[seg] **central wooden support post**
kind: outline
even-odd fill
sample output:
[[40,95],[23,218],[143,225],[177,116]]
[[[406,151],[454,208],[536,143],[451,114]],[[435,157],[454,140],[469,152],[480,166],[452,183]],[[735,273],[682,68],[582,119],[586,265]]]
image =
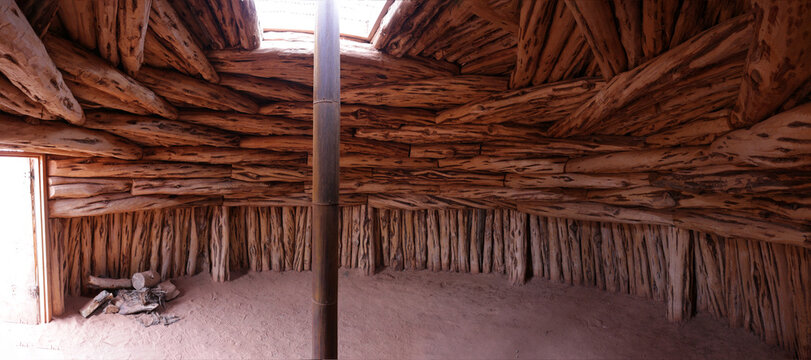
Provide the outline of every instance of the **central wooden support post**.
[[312,357],[318,359],[337,358],[337,309],[338,287],[338,215],[340,115],[340,65],[338,17],[334,0],[323,0],[317,2],[317,20],[315,30],[314,83],[313,180],[313,243],[312,248],[313,294],[313,350]]

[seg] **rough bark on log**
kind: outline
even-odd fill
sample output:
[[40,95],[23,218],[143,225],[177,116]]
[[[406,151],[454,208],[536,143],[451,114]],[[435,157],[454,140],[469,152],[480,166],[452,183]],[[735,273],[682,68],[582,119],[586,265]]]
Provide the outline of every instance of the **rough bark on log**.
[[714,27],[636,68],[619,75],[592,98],[587,101],[568,118],[553,125],[547,132],[552,136],[559,137],[570,136],[589,132],[593,127],[612,113],[651,92],[664,88],[701,71],[731,58],[744,51],[752,32],[751,16],[744,15],[735,18]]
[[[657,56],[667,49],[670,44],[679,8],[679,1],[668,0],[656,1],[643,2],[642,7],[642,33],[644,37],[643,50],[646,58],[651,58]],[[688,14],[681,14],[688,16]]]
[[[488,142],[481,145],[481,156],[520,157],[532,157],[542,154],[549,156],[557,155],[573,157],[591,154],[641,150],[640,142],[642,139],[631,137],[609,136],[594,136],[582,138],[570,139],[537,138],[530,142],[502,141]],[[458,154],[447,154],[439,158],[452,157]],[[412,144],[412,158],[414,153],[413,148],[417,146]],[[462,156],[473,156],[468,154]]]
[[113,298],[113,294],[105,290],[104,290],[97,295],[82,307],[79,312],[85,318],[89,317],[92,313],[102,305]]
[[126,161],[98,157],[96,158],[49,160],[48,165],[49,175],[53,176],[98,178],[99,177],[132,178],[185,178],[196,177],[227,178],[231,176],[231,168],[226,166],[177,163],[161,163]]
[[[341,104],[341,126],[345,128],[364,127],[374,127],[397,128],[403,125],[430,125],[435,123],[436,112],[424,109],[348,104]],[[259,114],[282,117],[311,123],[313,116],[312,102],[275,102],[263,106],[259,109]],[[312,97],[312,91],[309,91],[308,97]]]
[[[104,60],[80,48],[66,40],[57,37],[49,34],[44,40],[45,45],[55,64],[60,69],[67,80],[94,88],[129,104],[140,107],[150,112],[172,120],[177,117],[177,110],[149,89],[112,66]],[[122,52],[122,63],[125,58]]]
[[704,115],[688,123],[664,130],[660,132],[650,135],[645,138],[645,143],[650,145],[662,147],[699,145],[710,144],[719,136],[733,130],[729,123],[730,110],[726,109],[722,109]]
[[568,158],[529,158],[519,159],[504,157],[498,157],[476,156],[478,157],[460,159],[452,158],[438,160],[438,167],[443,169],[465,171],[476,171],[527,174],[551,174],[562,173],[564,170],[564,166],[568,166],[567,162]]
[[101,278],[92,275],[88,277],[87,284],[90,287],[104,289],[126,289],[132,287],[132,283],[131,279],[127,278],[116,279],[106,278]]
[[138,196],[134,196],[128,193],[122,193],[120,194],[105,194],[87,198],[75,199],[58,199],[49,201],[49,216],[52,218],[64,218],[86,216],[95,216],[105,214],[111,214],[135,211],[158,209],[196,203],[209,199],[205,197],[195,196],[178,197],[166,195]]
[[114,66],[119,65],[119,54],[117,38],[118,32],[118,22],[119,0],[110,0],[106,1],[94,2],[95,18],[95,27],[97,46],[100,56],[108,61]]
[[74,124],[81,124],[85,119],[81,108],[63,80],[62,74],[58,71],[42,42],[34,31],[15,1],[6,1],[0,7],[0,24],[7,31],[0,42],[0,54],[2,58],[0,65],[3,73],[11,82],[31,99],[41,104],[50,113],[63,118]]
[[237,91],[246,93],[254,97],[266,100],[281,101],[304,102],[312,99],[313,92],[312,88],[294,82],[282,80],[245,75],[223,74],[220,78],[219,84]]
[[629,69],[635,68],[643,61],[644,57],[642,46],[643,41],[642,24],[642,6],[641,2],[637,1],[611,0],[617,22],[620,39],[626,55]]
[[211,233],[211,273],[213,281],[218,282],[228,281],[230,278],[229,253],[229,223],[228,208],[224,206],[220,207],[215,207],[212,214]]
[[188,67],[193,69],[204,79],[213,83],[218,83],[220,78],[206,58],[202,50],[195,40],[191,35],[168,0],[152,0],[151,9],[149,16],[151,22],[150,29],[154,31],[156,35],[182,59],[188,63]]
[[225,87],[187,76],[173,71],[147,67],[143,67],[135,77],[139,81],[175,105],[190,107],[200,107],[223,111],[234,111],[251,114],[258,113],[259,106],[251,99]]
[[121,62],[126,70],[131,75],[137,74],[143,62],[144,54],[144,43],[146,31],[147,31],[152,0],[146,0],[144,1],[120,1],[118,13],[118,48]]
[[4,76],[0,75],[0,110],[9,113],[32,117],[45,120],[55,120],[57,117],[48,112],[42,104],[30,98],[13,84]]
[[554,203],[523,202],[519,201],[516,206],[520,211],[532,214],[543,216],[559,217],[580,220],[591,221],[598,221],[610,218],[615,222],[621,223],[638,224],[642,223],[668,225],[673,225],[673,216],[669,213],[652,210],[644,210],[635,208],[621,207],[603,204],[586,202]]
[[554,16],[549,26],[548,35],[541,52],[537,68],[532,79],[532,84],[537,85],[547,82],[565,47],[576,26],[575,21],[570,11],[564,1],[557,1]]
[[392,141],[413,144],[424,144],[440,142],[466,142],[507,141],[532,142],[539,138],[544,138],[546,134],[533,127],[526,126],[506,125],[464,124],[460,125],[413,126],[405,125],[397,129],[371,128],[360,128],[356,130],[354,137],[382,141]]
[[49,177],[48,180],[49,199],[72,198],[84,198],[103,194],[129,192],[133,181],[126,179],[100,179],[78,178]]
[[693,287],[692,270],[693,257],[691,256],[692,252],[692,247],[689,230],[687,230],[670,227],[666,241],[668,256],[668,268],[667,315],[667,319],[672,322],[683,322],[688,320],[692,316],[693,308],[692,296],[691,292]]
[[307,160],[307,153],[288,153],[249,149],[227,148],[203,146],[174,146],[170,148],[164,147],[151,147],[143,149],[143,155],[142,160],[151,161],[185,162],[211,164],[263,163],[269,163],[292,166],[305,164]]
[[141,158],[141,148],[118,137],[104,132],[91,130],[66,124],[48,122],[36,124],[23,121],[13,117],[0,115],[0,142],[4,147],[37,153],[85,157],[97,156],[130,160],[135,160]]
[[285,135],[308,136],[312,135],[312,120],[308,121],[285,118],[285,117],[210,111],[185,111],[179,114],[179,120],[195,124],[202,125],[245,134],[266,135]]
[[588,191],[585,198],[591,201],[615,205],[634,206],[640,206],[658,209],[663,209],[675,207],[677,203],[673,196],[664,189],[653,187],[636,187],[628,189],[615,189]]
[[18,0],[16,3],[22,11],[36,34],[41,38],[46,34],[60,6],[59,4],[59,0]]
[[175,298],[180,295],[180,291],[177,288],[171,281],[172,280],[168,280],[157,284],[156,289],[164,293],[164,300],[169,301]]
[[711,147],[712,151],[722,153],[733,157],[737,160],[754,164],[762,168],[793,168],[811,165],[811,121],[811,102],[773,116],[756,124],[750,128],[737,130],[727,134],[715,140]]
[[530,84],[533,76],[538,66],[539,57],[543,48],[549,26],[555,13],[555,1],[538,1],[524,0],[519,3],[518,39],[516,64],[510,79],[510,87],[514,89],[524,87]]
[[750,171],[739,173],[702,174],[652,174],[649,181],[653,186],[695,193],[709,192],[735,194],[758,193],[780,191],[799,191],[811,188],[811,173],[805,172],[790,173]]
[[593,1],[587,5],[571,0],[566,0],[567,7],[571,12],[579,28],[589,43],[596,60],[605,79],[611,79],[616,75],[626,70],[628,66],[626,54],[621,41],[619,31],[615,23],[610,1],[606,0]]
[[479,101],[475,101],[450,109],[439,112],[436,117],[436,122],[444,124],[487,123],[498,123],[511,122],[529,124],[535,124],[543,122],[552,122],[566,118],[573,111],[602,88],[604,83],[596,79],[582,79],[568,80],[521,89],[494,95]]
[[154,271],[148,270],[150,271],[139,272],[132,275],[132,287],[136,290],[153,287],[157,285],[160,281],[160,274]]
[[[460,75],[411,80],[403,80],[396,82],[383,82],[348,88],[341,89],[341,101],[352,104],[360,104],[381,106],[412,107],[436,110],[449,108],[486,97],[495,92],[507,90],[506,82],[503,78],[491,76],[475,75]],[[454,94],[448,97],[443,94]]]
[[127,102],[121,99],[96,88],[80,83],[72,81],[66,79],[66,83],[83,108],[86,110],[91,109],[110,109],[121,110],[129,113],[143,115],[151,115],[149,111],[135,104]]
[[650,186],[649,174],[607,174],[603,176],[568,173],[563,174],[543,175],[542,174],[532,175],[507,174],[505,178],[505,186],[510,188],[523,189],[532,188],[536,189],[541,188],[577,188],[600,189],[625,189],[646,186]]
[[655,171],[667,172],[673,170],[695,168],[725,164],[731,163],[729,157],[717,155],[707,147],[679,147],[648,150],[621,152],[571,159],[566,163],[565,171],[572,173],[629,173]]
[[811,80],[811,64],[807,57],[806,46],[797,46],[797,44],[807,44],[811,42],[811,11],[804,0],[783,1],[778,4],[768,1],[752,1],[753,12],[755,13],[755,38],[750,49],[744,77],[735,109],[730,120],[735,128],[750,126],[766,118],[780,108],[796,90]]
[[772,220],[764,220],[729,211],[723,214],[715,211],[686,211],[674,213],[674,222],[678,227],[697,230],[715,234],[726,237],[744,238],[796,246],[806,248],[811,248],[811,227],[807,224],[793,224]]
[[225,147],[238,145],[239,137],[218,129],[195,125],[180,121],[169,120],[153,117],[132,115],[110,112],[87,112],[87,120],[83,126],[88,128],[106,131],[127,139],[135,143],[150,146],[161,146],[165,147],[176,146],[216,146]]

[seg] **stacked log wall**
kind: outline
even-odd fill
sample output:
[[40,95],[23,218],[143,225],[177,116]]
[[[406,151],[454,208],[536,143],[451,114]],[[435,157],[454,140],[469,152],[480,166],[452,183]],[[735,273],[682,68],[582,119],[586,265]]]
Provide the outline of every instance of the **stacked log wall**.
[[[667,319],[677,322],[686,321],[700,311],[760,335],[767,343],[781,346],[801,356],[808,356],[808,333],[811,329],[809,285],[811,274],[811,250],[794,246],[720,236],[663,225],[602,222],[539,216],[511,209],[446,208],[423,210],[411,210],[358,205],[341,207],[339,257],[342,269],[356,269],[370,275],[388,267],[394,270],[502,274],[511,284],[520,285],[533,278],[631,295],[665,303]],[[262,207],[198,206],[70,218],[51,218],[51,239],[60,250],[63,293],[76,296],[86,290],[86,276],[127,277],[144,270],[157,270],[163,279],[189,276],[204,272],[226,281],[234,271],[310,271],[311,213],[308,206]],[[214,260],[218,248],[213,242],[226,238],[224,259]],[[227,221],[218,220],[222,214],[227,214]],[[227,229],[214,229],[224,223]]]

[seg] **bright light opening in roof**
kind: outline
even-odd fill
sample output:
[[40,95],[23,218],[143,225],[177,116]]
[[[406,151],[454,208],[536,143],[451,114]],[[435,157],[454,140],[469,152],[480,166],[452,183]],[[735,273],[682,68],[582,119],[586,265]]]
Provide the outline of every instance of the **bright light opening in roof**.
[[[261,26],[266,30],[283,30],[313,32],[315,25],[316,0],[256,0],[255,3]],[[341,34],[365,39],[369,38],[387,2],[386,0],[344,0],[338,1],[339,23]]]

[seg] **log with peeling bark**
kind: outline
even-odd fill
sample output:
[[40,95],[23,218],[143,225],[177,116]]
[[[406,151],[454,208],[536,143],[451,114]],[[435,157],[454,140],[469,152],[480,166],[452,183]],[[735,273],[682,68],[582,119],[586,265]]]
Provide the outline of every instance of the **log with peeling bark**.
[[275,152],[262,150],[251,149],[229,148],[202,146],[175,146],[171,147],[151,147],[143,149],[143,160],[149,161],[185,162],[211,164],[263,163],[296,166],[302,166],[306,164],[308,157],[306,153]]
[[5,29],[5,33],[0,42],[0,68],[9,81],[31,99],[39,103],[50,113],[75,124],[81,124],[84,120],[83,111],[63,80],[62,74],[58,71],[42,42],[34,31],[15,1],[6,1],[0,7],[0,26]]
[[438,160],[438,167],[444,169],[450,170],[471,171],[499,172],[523,174],[554,174],[564,172],[564,167],[567,163],[567,158],[518,158],[478,156],[477,157],[458,159],[451,158]]
[[149,20],[152,0],[145,0],[143,1],[120,1],[118,13],[118,37],[117,41],[120,58],[122,65],[130,75],[136,74],[139,70],[143,62],[144,54],[144,42]]
[[131,188],[132,181],[128,179],[103,179],[81,178],[70,178],[50,176],[48,180],[49,199],[72,198],[84,198],[103,194],[129,192]]
[[[403,80],[396,82],[386,82],[367,84],[360,86],[341,89],[341,102],[353,104],[382,105],[400,107],[411,107],[431,109],[445,109],[488,96],[492,93],[507,90],[506,81],[500,77],[477,75],[460,75],[458,76],[448,76],[411,80]],[[451,96],[445,96],[450,93],[454,94]]]
[[600,189],[619,189],[646,186],[650,185],[649,174],[615,174],[595,175],[567,173],[547,175],[540,174],[534,175],[507,174],[505,178],[505,186],[518,189],[535,188],[577,188]]
[[535,124],[543,122],[553,122],[565,118],[573,111],[602,88],[604,83],[596,79],[576,79],[541,85],[494,95],[480,101],[475,101],[437,113],[436,123],[458,124],[469,123],[496,123],[511,122],[529,124]]
[[[341,104],[341,125],[345,127],[382,127],[395,128],[405,125],[426,125],[434,123],[435,113],[429,110],[413,108],[400,108],[384,106],[355,105],[350,104]],[[304,121],[311,122],[313,117],[312,101],[308,102],[279,102],[271,103],[261,107],[259,111],[260,114],[278,116]],[[310,91],[308,97],[312,97],[312,91]]]
[[53,176],[98,178],[99,177],[134,178],[178,178],[201,177],[224,178],[230,177],[231,169],[227,166],[178,163],[144,162],[124,161],[105,158],[89,158],[87,159],[71,159],[49,160],[48,165],[49,175]]
[[752,2],[752,9],[755,14],[755,35],[749,53],[746,66],[744,80],[741,84],[739,96],[731,120],[734,127],[738,128],[752,125],[766,118],[777,110],[791,97],[793,93],[811,80],[811,62],[808,61],[807,46],[798,45],[811,43],[811,10],[806,2],[802,0],[783,1],[779,3],[758,0]]
[[[313,61],[313,36],[308,34],[284,33],[265,33],[266,39],[258,49],[252,51],[226,50],[210,51],[207,56],[217,72],[248,75],[262,77],[270,77],[295,82],[312,87],[313,77],[312,73]],[[397,58],[378,51],[369,44],[364,44],[341,39],[341,87],[366,86],[371,78],[376,78],[380,74],[387,74],[387,80],[393,82],[451,75],[458,72],[458,68],[452,64],[445,62],[411,58]]]
[[304,102],[312,99],[313,90],[309,87],[294,82],[275,79],[258,77],[245,75],[221,74],[219,84],[237,91],[243,92],[260,99],[267,100]]
[[711,147],[712,151],[718,152],[731,156],[737,160],[754,164],[762,168],[795,168],[811,165],[811,111],[811,102],[773,116],[756,124],[750,128],[733,131],[715,140]]
[[152,195],[156,194],[175,195],[185,195],[218,196],[229,194],[243,194],[247,193],[254,194],[261,193],[266,195],[277,194],[280,196],[293,191],[300,190],[300,185],[279,184],[255,182],[248,182],[229,179],[198,178],[194,179],[134,179],[132,183],[132,189],[131,193],[134,195]]
[[630,173],[654,171],[660,171],[664,172],[681,169],[697,168],[731,163],[729,157],[716,154],[707,147],[679,147],[677,148],[669,148],[612,153],[581,158],[575,158],[568,161],[565,167],[565,172],[576,173]]
[[97,46],[100,56],[108,61],[115,66],[119,65],[118,34],[118,22],[119,0],[110,0],[106,1],[94,2],[95,20],[95,27]]
[[86,216],[92,216],[158,209],[180,206],[188,206],[206,204],[209,198],[198,196],[179,196],[160,195],[134,196],[128,193],[119,193],[117,194],[104,194],[87,198],[69,199],[58,199],[49,201],[49,217],[54,218],[68,218]]
[[510,87],[514,89],[521,88],[529,85],[535,72],[538,67],[538,63],[541,51],[544,47],[544,42],[547,37],[547,31],[555,12],[555,1],[550,1],[546,0],[542,1],[522,0],[519,4],[518,43],[516,49],[517,55],[515,67],[510,78]]
[[566,0],[567,7],[571,12],[579,28],[589,43],[596,60],[605,79],[611,79],[616,75],[626,70],[628,66],[626,53],[621,40],[620,32],[615,21],[609,0],[594,1],[587,4],[571,0]]
[[148,270],[149,271],[138,272],[132,275],[132,287],[136,290],[141,290],[141,289],[154,287],[160,283],[160,275],[156,271]]
[[703,145],[709,144],[718,137],[734,129],[729,124],[730,109],[723,109],[705,114],[685,124],[676,126],[645,137],[645,143],[654,146],[664,147],[675,146]]
[[665,209],[675,207],[677,203],[673,196],[665,189],[653,187],[643,187],[645,186],[626,189],[619,189],[597,190],[588,191],[585,197],[590,201],[622,206],[639,206],[657,209]]
[[590,202],[550,203],[528,202],[518,201],[517,206],[518,210],[524,212],[541,216],[558,217],[580,220],[591,221],[599,221],[607,219],[611,219],[612,222],[633,224],[648,224],[673,225],[673,215],[667,212],[647,209],[630,208]]
[[258,105],[251,99],[222,86],[206,82],[173,71],[148,67],[144,67],[136,74],[136,79],[172,103],[180,106],[209,108],[214,110],[229,111],[235,111],[252,114],[258,111]]
[[132,287],[132,283],[131,279],[127,278],[116,279],[96,277],[92,275],[88,277],[87,284],[88,286],[93,288],[108,289],[126,289]]
[[113,298],[113,294],[105,290],[104,290],[97,295],[82,307],[79,312],[85,318],[89,317],[94,311],[107,302]]
[[182,111],[177,119],[185,122],[212,127],[245,134],[264,135],[292,135],[297,136],[312,135],[312,118],[308,121],[296,120],[278,116],[268,116],[264,115],[214,111]]
[[55,120],[57,117],[49,113],[42,104],[31,99],[14,85],[4,76],[0,75],[0,109],[4,112],[46,120]]
[[83,126],[93,129],[103,130],[127,139],[135,143],[148,146],[216,146],[225,147],[238,145],[238,137],[230,133],[215,128],[190,124],[186,122],[163,119],[155,117],[133,115],[102,111],[87,112],[87,121]]
[[194,69],[195,73],[200,75],[204,79],[213,83],[218,83],[220,79],[218,75],[206,58],[204,53],[198,44],[195,38],[193,38],[171,5],[169,0],[152,0],[151,11],[149,15],[150,23],[149,27],[163,42],[168,47],[187,63],[187,68]]
[[651,174],[650,179],[651,185],[676,190],[695,193],[709,192],[734,194],[743,193],[760,193],[782,191],[801,191],[811,188],[811,172],[798,172],[794,173],[778,172],[748,171],[748,172],[709,174]]
[[[752,17],[747,15],[742,15],[707,30],[674,48],[632,70],[620,74],[594,96],[583,104],[568,118],[554,124],[548,132],[551,136],[562,137],[587,133],[597,124],[613,112],[654,91],[664,88],[692,75],[730,59],[745,51],[752,33]],[[699,64],[695,66],[684,66],[688,64]]]
[[[94,88],[112,96],[126,103],[140,107],[152,113],[171,119],[176,118],[177,112],[172,106],[149,89],[142,85],[112,66],[104,60],[82,49],[68,41],[57,37],[53,35],[49,35],[44,39],[45,45],[54,62],[68,80]],[[124,61],[122,52],[122,62]]]
[[55,122],[30,123],[14,117],[0,115],[0,144],[7,148],[16,149],[36,153],[83,157],[99,156],[131,160],[140,159],[142,148],[123,139],[107,133]]

